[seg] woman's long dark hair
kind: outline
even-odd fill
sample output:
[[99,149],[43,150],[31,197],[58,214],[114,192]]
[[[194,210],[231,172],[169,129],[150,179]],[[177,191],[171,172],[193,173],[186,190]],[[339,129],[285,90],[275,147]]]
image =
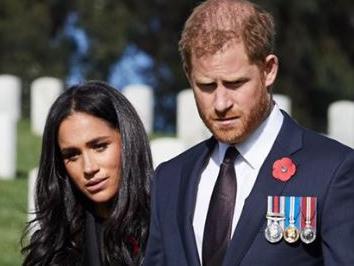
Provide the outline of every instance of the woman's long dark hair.
[[138,265],[141,261],[148,234],[149,214],[149,180],[152,173],[152,162],[148,139],[142,123],[133,107],[122,94],[105,83],[97,81],[92,81],[69,88],[54,102],[49,112],[43,136],[42,149],[36,186],[36,196],[35,200],[36,212],[36,218],[28,223],[22,241],[28,235],[32,228],[37,228],[31,236],[29,244],[23,248],[22,252],[26,255],[23,265],[78,265],[82,262],[85,215],[85,198],[72,184],[66,172],[58,145],[58,130],[62,121],[74,112],[83,112],[105,120],[120,132],[122,144],[121,159],[121,177],[118,196],[113,200],[112,212],[106,223],[104,234],[104,259],[105,265]]

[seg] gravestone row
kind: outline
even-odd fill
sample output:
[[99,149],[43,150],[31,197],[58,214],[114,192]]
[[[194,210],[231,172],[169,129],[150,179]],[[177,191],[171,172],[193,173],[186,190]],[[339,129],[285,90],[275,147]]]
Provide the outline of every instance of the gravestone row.
[[[0,168],[0,178],[9,178],[15,176],[16,154],[16,124],[21,115],[21,82],[18,77],[10,75],[0,75]],[[187,89],[180,92],[177,97],[177,113],[176,138],[166,138],[154,141],[152,146],[154,158],[154,165],[158,164],[163,160],[169,159],[181,151],[186,149],[204,139],[208,138],[211,135],[199,117],[197,109],[194,100],[192,89]],[[58,96],[63,91],[63,84],[60,80],[50,77],[43,77],[33,81],[31,85],[31,128],[33,133],[40,136],[42,135],[47,114],[51,105]],[[328,136],[338,140],[354,148],[354,103],[350,101],[341,101],[331,104],[328,110]],[[149,86],[143,85],[130,85],[122,89],[123,93],[133,105],[141,119],[148,134],[152,134],[154,101],[153,91]],[[287,96],[275,94],[273,99],[282,109],[291,114],[291,101]],[[174,147],[173,141],[177,142],[178,147],[184,147],[183,149]],[[167,148],[170,144],[172,148]]]
[[[176,137],[166,137],[154,139],[150,141],[154,167],[164,161],[168,160],[197,143],[211,136],[211,134],[200,119],[195,103],[193,93],[191,89],[187,89],[180,92],[177,96],[177,104]],[[19,78],[11,75],[0,75],[0,179],[9,179],[14,177],[16,173],[16,139],[17,133],[16,128],[17,122],[21,117],[21,82]],[[43,77],[33,81],[31,85],[31,129],[33,133],[40,136],[42,135],[47,114],[51,105],[58,96],[63,90],[63,84],[61,80],[49,77]],[[328,110],[328,136],[344,143],[349,146],[354,147],[354,102],[350,101],[340,101],[331,104]],[[151,134],[153,130],[154,104],[153,90],[149,86],[143,85],[130,85],[122,89],[122,92],[133,105],[141,119],[147,133]],[[29,210],[34,210],[34,205],[33,198],[37,169],[33,169],[29,174],[28,197],[28,206]],[[291,114],[291,101],[287,96],[276,94],[272,96],[280,108]]]

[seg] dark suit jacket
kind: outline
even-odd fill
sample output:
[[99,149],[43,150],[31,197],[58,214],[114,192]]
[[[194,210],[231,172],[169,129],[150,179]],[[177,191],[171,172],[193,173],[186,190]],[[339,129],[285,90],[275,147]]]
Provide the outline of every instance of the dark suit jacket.
[[[344,145],[301,127],[285,114],[284,122],[277,138],[271,150],[261,168],[253,189],[245,202],[242,213],[225,257],[223,265],[228,266],[245,265],[249,266],[264,265],[276,266],[281,265],[300,266],[315,265],[354,265],[354,151]],[[213,149],[216,141],[212,138],[195,146],[173,159],[160,165],[157,169],[153,180],[151,228],[144,262],[144,266],[169,266],[200,265],[192,223],[195,205],[197,189],[201,172]],[[317,239],[312,244],[304,244],[300,240],[294,244],[288,244],[283,239],[280,243],[271,244],[263,237],[266,224],[267,195],[286,196],[317,196]],[[276,181],[272,176],[272,166],[274,162],[283,157],[289,157],[295,162],[297,169],[295,175],[287,182]]]

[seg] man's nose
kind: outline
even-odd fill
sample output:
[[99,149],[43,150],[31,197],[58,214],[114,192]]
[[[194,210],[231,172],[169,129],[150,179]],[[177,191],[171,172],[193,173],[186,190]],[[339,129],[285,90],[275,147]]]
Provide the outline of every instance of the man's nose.
[[229,110],[232,106],[232,99],[229,94],[228,91],[228,89],[221,85],[218,85],[218,86],[215,91],[214,107],[216,112],[219,113],[223,113]]
[[99,167],[93,155],[89,153],[84,153],[83,156],[83,171],[86,179],[87,178],[91,178],[99,171]]

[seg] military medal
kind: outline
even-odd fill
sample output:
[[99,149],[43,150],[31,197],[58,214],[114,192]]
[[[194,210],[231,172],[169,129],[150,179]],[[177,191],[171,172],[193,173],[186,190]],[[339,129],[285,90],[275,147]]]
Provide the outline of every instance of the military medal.
[[299,238],[299,231],[295,223],[296,223],[296,218],[295,213],[299,214],[298,213],[299,208],[298,204],[295,204],[295,197],[291,196],[290,199],[287,196],[287,202],[291,203],[287,206],[291,207],[289,209],[289,215],[287,216],[289,223],[289,224],[284,231],[284,240],[288,242],[289,243],[295,243]]
[[283,230],[277,221],[273,220],[272,220],[270,224],[271,225],[268,225],[265,231],[265,237],[270,243],[274,243],[279,242],[282,238],[283,234]]
[[305,214],[302,215],[303,219],[302,220],[302,229],[300,235],[301,241],[307,244],[309,244],[313,242],[316,238],[315,222],[316,220],[316,198],[312,197],[303,197],[302,202],[302,210]]
[[[268,196],[268,205],[266,219],[267,217],[267,227],[265,230],[265,237],[270,243],[274,243],[278,242],[282,239],[283,235],[283,230],[282,223],[284,220],[284,197],[270,196]],[[281,199],[279,201],[279,198],[283,198]]]

